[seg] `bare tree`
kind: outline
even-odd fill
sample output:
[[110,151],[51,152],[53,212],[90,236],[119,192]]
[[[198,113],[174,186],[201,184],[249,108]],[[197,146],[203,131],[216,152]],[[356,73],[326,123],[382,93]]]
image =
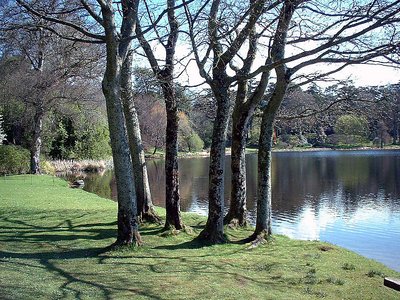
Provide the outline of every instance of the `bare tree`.
[[[400,20],[396,16],[400,10],[400,3],[378,3],[374,1],[365,4],[354,2],[342,7],[339,13],[329,7],[318,5],[321,3],[310,1],[285,1],[282,6],[279,18],[278,28],[284,28],[275,32],[274,40],[283,46],[271,49],[271,63],[274,67],[277,77],[274,90],[263,112],[259,143],[257,216],[255,232],[248,240],[261,241],[271,233],[271,153],[273,134],[273,128],[277,113],[291,81],[300,80],[300,84],[328,76],[340,71],[348,65],[369,62],[376,60],[381,64],[390,63],[399,46],[398,33],[396,26]],[[295,73],[308,66],[326,62],[336,64],[331,70],[303,76],[294,77]],[[285,50],[286,45],[298,45],[307,41],[314,41],[317,45],[309,50],[300,48],[300,52],[287,56]],[[317,33],[313,20],[325,20],[329,24],[317,24]],[[375,43],[370,44],[370,36],[376,34]],[[382,29],[387,29],[388,36],[381,36]],[[287,66],[289,62],[298,63],[291,67]],[[257,70],[268,69],[267,64]],[[296,24],[292,28],[290,24]],[[310,31],[314,31],[314,36]]]
[[62,40],[51,32],[44,29],[49,23],[27,14],[22,11],[16,6],[11,4],[3,7],[0,29],[2,34],[2,48],[7,49],[6,55],[10,57],[17,57],[30,65],[21,62],[18,66],[24,68],[24,75],[16,76],[17,69],[11,70],[12,76],[20,83],[12,82],[14,97],[19,98],[33,109],[32,137],[30,146],[31,158],[30,170],[32,174],[40,174],[40,157],[42,142],[43,120],[47,112],[55,107],[57,103],[64,101],[83,101],[89,97],[93,97],[93,90],[90,86],[98,72],[97,66],[100,59],[101,52],[93,45],[84,49],[81,45],[76,45],[71,41]]
[[141,130],[143,133],[143,142],[146,149],[149,150],[153,148],[153,155],[156,154],[157,150],[162,149],[165,145],[165,135],[167,119],[166,114],[166,110],[162,104],[162,100],[150,95],[136,95],[135,99],[135,103],[137,106]]
[[[178,127],[179,123],[178,106],[174,81],[175,53],[179,30],[179,26],[178,21],[175,15],[176,5],[174,0],[167,0],[167,9],[168,31],[165,35],[160,35],[156,26],[156,41],[164,47],[166,57],[162,60],[164,65],[161,66],[151,46],[142,29],[141,21],[137,19],[136,33],[139,42],[158,82],[161,87],[165,102],[165,106],[167,114],[166,139],[165,154],[166,202],[166,214],[165,229],[172,227],[176,229],[182,229],[183,225],[180,213],[179,177],[178,162]],[[148,16],[149,22],[154,27],[154,21],[147,2],[143,2]],[[155,10],[159,9],[156,6]]]
[[[209,1],[194,12],[187,6],[186,13],[189,23],[189,32],[195,59],[201,74],[210,85],[217,100],[217,116],[214,129],[221,137],[223,130],[217,129],[220,124],[226,125],[222,116],[218,112],[224,107],[227,115],[226,102],[218,100],[225,97],[229,88],[236,88],[236,104],[233,117],[233,158],[232,169],[235,174],[232,195],[233,202],[226,219],[226,223],[238,218],[238,223],[245,223],[245,199],[244,144],[248,121],[254,111],[254,107],[264,95],[270,72],[276,73],[276,83],[272,94],[263,107],[263,119],[259,147],[258,220],[254,237],[270,235],[270,153],[274,121],[281,102],[291,81],[299,85],[306,84],[333,74],[352,64],[368,62],[383,64],[397,61],[389,56],[398,50],[398,32],[395,25],[399,20],[395,17],[399,10],[399,3],[386,2],[384,3],[351,1],[345,5],[335,2],[328,5],[319,1],[281,1],[264,3],[260,1],[249,1],[247,9],[242,2],[236,6],[220,1],[211,1],[209,13],[206,13]],[[224,181],[213,172],[223,175],[223,167],[219,169],[212,159],[223,156],[221,143],[215,143],[219,139],[214,134],[211,155],[210,180],[210,215],[205,229],[200,237],[221,236],[222,226],[218,221],[223,207],[214,195],[221,195],[217,187]],[[265,62],[253,67],[254,55],[261,52],[266,54]],[[323,63],[333,65],[318,72],[307,72],[306,67],[322,65]],[[204,43],[204,26],[199,25],[200,21],[205,19],[206,14],[208,22],[207,30],[208,40]],[[378,38],[376,42],[371,44],[367,39],[374,32]],[[219,144],[219,155],[213,152]],[[227,72],[236,73],[232,76],[228,76]],[[210,54],[215,55],[210,63]],[[218,12],[220,7],[224,8],[223,12]],[[256,88],[249,88],[252,83]],[[248,48],[240,48],[245,44]],[[242,66],[235,65],[239,61]]]
[[[133,170],[126,129],[126,125],[121,98],[121,69],[131,45],[131,41],[134,37],[139,0],[123,0],[117,3],[109,0],[99,0],[94,3],[84,0],[71,2],[67,1],[56,1],[57,5],[50,8],[37,1],[29,1],[17,0],[17,3],[33,16],[54,24],[72,29],[74,34],[66,35],[51,27],[45,28],[66,39],[82,42],[95,43],[106,43],[106,68],[103,79],[102,86],[106,102],[107,112],[118,194],[118,233],[115,245],[141,244],[141,239],[138,229],[136,193],[133,183]],[[77,11],[83,11],[87,14],[72,15]],[[62,19],[61,16],[71,16],[71,19]]]
[[142,221],[159,222],[161,221],[154,208],[152,201],[144,150],[137,111],[135,107],[132,74],[132,64],[133,52],[130,50],[122,66],[121,75],[121,93],[127,127],[130,151],[133,164],[133,169],[136,193],[137,193],[137,208],[139,219]]
[[[192,9],[186,4],[186,15],[188,22],[188,35],[191,42],[194,55],[200,74],[211,88],[217,103],[217,109],[214,124],[210,154],[209,185],[209,214],[205,229],[200,234],[199,238],[209,243],[219,243],[225,240],[223,229],[224,199],[224,164],[226,137],[230,111],[230,101],[231,97],[230,88],[238,79],[228,75],[236,58],[240,57],[240,52],[247,39],[254,34],[254,28],[258,20],[263,13],[278,4],[274,2],[266,7],[266,1],[250,1],[246,4],[238,3],[230,5],[224,1],[216,0],[200,4],[197,10]],[[254,51],[251,44],[248,52]],[[207,41],[203,42],[206,35]],[[203,23],[205,26],[198,25]]]

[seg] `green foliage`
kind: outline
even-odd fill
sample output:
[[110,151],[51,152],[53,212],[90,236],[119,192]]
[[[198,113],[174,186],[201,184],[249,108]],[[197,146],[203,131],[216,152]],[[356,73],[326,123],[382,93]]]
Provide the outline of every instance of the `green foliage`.
[[76,142],[75,130],[72,124],[72,120],[68,118],[62,118],[62,117],[57,120],[57,124],[55,130],[55,136],[51,143],[51,148],[49,154],[53,159],[66,159],[75,158],[74,149]]
[[302,147],[306,148],[307,147],[311,147],[311,146],[310,142],[309,144],[306,137],[302,135],[286,134],[282,134],[284,135],[279,136],[275,148],[287,148]]
[[201,138],[204,143],[203,149],[204,148],[209,148],[211,147],[212,139],[213,123],[207,120],[206,121],[198,132],[199,137]]
[[2,115],[3,121],[2,128],[4,132],[7,136],[7,139],[15,144],[20,145],[23,147],[28,147],[30,144],[31,134],[32,118],[32,114],[31,110],[24,106],[23,103],[17,101],[13,98],[11,98],[6,100],[6,101],[2,108]]
[[[26,149],[19,146],[9,145],[0,145],[0,174],[8,174],[6,175],[15,174],[25,174],[30,172],[30,151]],[[55,167],[42,156],[41,155],[40,163],[40,167],[41,173],[46,174],[55,174]]]
[[41,173],[45,174],[54,175],[56,172],[56,170],[54,166],[48,161],[43,158],[41,158],[40,163],[40,169]]
[[[398,299],[398,291],[383,287],[381,274],[398,278],[400,274],[378,263],[336,246],[329,245],[329,251],[322,251],[328,244],[315,241],[292,240],[283,236],[275,236],[266,244],[249,250],[248,244],[232,243],[207,247],[202,247],[193,240],[205,224],[205,218],[191,213],[182,213],[185,224],[192,226],[193,232],[187,231],[174,235],[162,236],[162,225],[144,224],[140,229],[145,243],[143,247],[110,251],[108,247],[116,240],[116,219],[117,203],[80,190],[69,189],[66,182],[54,177],[25,175],[0,178],[0,193],[2,208],[0,212],[0,238],[1,250],[0,269],[1,294],[4,299],[76,299],[233,299],[317,299],[321,297],[328,299]],[[232,242],[252,234],[252,228],[225,230]],[[358,267],[350,272],[342,268],[347,263]],[[160,215],[165,215],[165,210],[157,209]]]
[[335,130],[337,134],[351,136],[359,136],[363,138],[366,138],[368,134],[368,122],[366,118],[353,115],[343,115],[338,118],[335,124]]
[[29,173],[30,169],[30,153],[28,150],[18,146],[8,145],[0,145],[0,174],[20,174]]
[[179,123],[178,142],[180,151],[188,152],[201,151],[204,147],[204,143],[200,137],[195,131],[192,127],[188,117],[185,113],[181,112],[179,114]]
[[344,270],[351,271],[355,270],[356,268],[353,264],[349,263],[346,262],[342,267]]
[[56,117],[56,126],[53,134],[50,138],[48,155],[54,159],[103,159],[111,156],[111,147],[109,141],[109,132],[106,125],[99,122],[86,122],[85,118],[78,118],[74,119],[62,117]]
[[305,134],[305,136],[306,138],[308,143],[312,145],[317,145],[321,144],[319,142],[319,138],[317,134],[315,133],[309,133]]
[[251,123],[249,130],[247,145],[252,146],[258,146],[260,132],[261,126],[261,118],[259,117],[254,117]]
[[384,278],[385,276],[385,275],[382,271],[378,270],[369,270],[367,274],[368,277],[375,277],[375,276]]
[[184,139],[180,141],[180,149],[183,151],[193,152],[200,151],[204,149],[204,143],[197,133],[193,131],[188,135],[181,138]]
[[77,158],[82,159],[102,159],[107,158],[111,156],[111,149],[110,142],[109,131],[106,125],[99,124],[93,128],[88,128],[81,132],[76,144],[76,148],[75,153]]
[[333,277],[329,277],[327,280],[327,282],[335,285],[343,285],[345,283],[342,279]]
[[346,149],[350,149],[352,148],[365,146],[367,142],[366,138],[358,135],[350,135],[336,134],[332,134],[334,135],[329,135],[326,140],[326,146],[329,146],[335,148]]

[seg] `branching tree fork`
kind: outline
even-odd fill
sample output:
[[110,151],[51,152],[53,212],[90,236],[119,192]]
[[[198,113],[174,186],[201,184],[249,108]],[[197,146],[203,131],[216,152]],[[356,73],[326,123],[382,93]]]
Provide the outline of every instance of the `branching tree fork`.
[[[370,62],[385,64],[394,62],[393,53],[398,55],[399,43],[398,21],[399,2],[378,3],[374,1],[367,3],[350,2],[345,5],[332,3],[328,5],[319,1],[279,1],[265,5],[258,1],[249,1],[248,8],[243,14],[236,12],[230,19],[218,14],[218,8],[223,5],[223,1],[212,1],[208,18],[208,39],[206,43],[198,37],[204,29],[196,24],[202,16],[201,12],[205,10],[208,2],[194,13],[187,6],[186,15],[189,21],[189,35],[197,64],[203,77],[211,87],[217,100],[219,92],[236,86],[236,102],[233,115],[232,142],[232,178],[231,205],[225,223],[233,222],[242,225],[246,224],[245,174],[244,151],[248,120],[264,96],[269,77],[269,72],[273,71],[276,75],[274,90],[263,109],[263,117],[259,145],[258,188],[258,199],[256,229],[254,235],[248,240],[261,240],[271,233],[271,199],[270,168],[273,127],[277,112],[295,73],[307,73],[307,67],[331,64],[314,74],[298,76],[304,80],[293,84],[305,84],[334,74],[349,65]],[[223,205],[218,205],[223,201],[215,201],[215,191],[212,184],[213,173],[224,173],[216,165],[210,165],[210,211],[207,225],[213,220],[220,220]],[[260,50],[268,54],[262,66],[254,64],[256,54],[260,54]],[[241,38],[247,39],[247,54],[242,59],[244,42]],[[250,79],[257,81],[256,88],[249,89]],[[223,117],[217,115],[214,132]],[[225,20],[242,20],[241,26]],[[210,53],[213,53],[212,67],[208,64]],[[234,65],[235,59],[242,62],[241,68]],[[222,108],[224,101],[218,101],[218,110]],[[254,10],[254,4],[261,5],[261,10]],[[219,156],[211,151],[211,160]],[[219,139],[213,136],[213,145]],[[228,71],[236,73],[232,76],[227,75]],[[259,23],[251,23],[252,18]]]
[[164,47],[165,53],[164,66],[161,67],[158,59],[143,31],[140,19],[137,20],[136,33],[139,42],[141,46],[162,91],[164,97],[167,116],[165,158],[166,198],[166,216],[165,229],[172,227],[179,230],[183,228],[180,212],[179,178],[178,161],[178,127],[179,121],[177,99],[174,81],[175,57],[176,47],[178,39],[179,27],[178,21],[175,15],[176,4],[174,0],[167,0],[167,19],[169,29],[165,37],[161,36],[158,31],[149,11],[148,5],[144,2],[151,26],[155,27],[156,36],[155,40]]
[[30,169],[32,174],[40,174],[40,155],[42,142],[43,120],[47,112],[56,106],[57,101],[67,100],[72,101],[78,97],[83,101],[91,89],[87,89],[86,93],[78,89],[68,89],[69,83],[73,81],[77,82],[84,78],[91,82],[91,72],[93,76],[97,72],[95,65],[99,61],[101,53],[94,47],[90,47],[84,52],[82,45],[76,45],[71,41],[61,40],[45,29],[50,23],[35,16],[30,16],[22,12],[20,8],[10,5],[4,7],[0,27],[4,40],[2,44],[22,59],[26,60],[30,65],[25,72],[32,75],[29,81],[24,79],[24,83],[20,82],[20,86],[14,88],[14,96],[22,98],[25,103],[33,108],[34,112],[30,150],[31,154]]
[[[141,244],[141,239],[138,229],[137,202],[132,165],[126,128],[126,124],[121,97],[121,71],[131,45],[135,29],[139,1],[124,0],[116,4],[109,0],[98,0],[95,4],[84,0],[71,2],[57,1],[57,6],[48,11],[48,7],[40,6],[40,3],[34,1],[30,2],[17,0],[18,4],[31,14],[43,20],[73,29],[74,33],[68,36],[61,35],[55,28],[49,28],[54,32],[65,38],[83,42],[106,43],[106,67],[102,85],[106,103],[112,150],[118,194],[118,233],[115,245]],[[62,19],[57,16],[69,15],[68,12],[82,10],[87,12],[88,22],[79,23],[74,20]]]

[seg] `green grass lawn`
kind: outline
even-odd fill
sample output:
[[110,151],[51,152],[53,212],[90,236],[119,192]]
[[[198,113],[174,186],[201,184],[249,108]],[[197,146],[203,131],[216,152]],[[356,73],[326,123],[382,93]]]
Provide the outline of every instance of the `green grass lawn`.
[[[383,276],[400,277],[400,274],[378,263],[341,248],[324,243],[292,240],[283,236],[274,236],[269,243],[253,249],[246,245],[235,243],[205,247],[201,247],[193,242],[204,223],[204,218],[191,214],[183,214],[184,221],[193,228],[177,235],[163,234],[161,226],[145,225],[140,228],[145,245],[141,247],[116,251],[105,250],[116,240],[116,203],[83,191],[68,188],[66,182],[49,176],[26,176],[0,177],[0,299],[247,299],[400,299],[400,293],[383,286]],[[226,233],[232,242],[249,235],[251,230],[231,230]]]

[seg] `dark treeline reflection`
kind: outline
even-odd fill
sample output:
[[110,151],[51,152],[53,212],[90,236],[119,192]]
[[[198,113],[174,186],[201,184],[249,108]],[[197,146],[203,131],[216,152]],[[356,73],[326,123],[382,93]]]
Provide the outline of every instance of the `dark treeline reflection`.
[[286,153],[276,153],[273,162],[273,209],[280,212],[295,213],[302,210],[305,202],[318,212],[322,199],[329,201],[334,208],[341,209],[350,214],[360,206],[365,205],[366,197],[370,197],[371,203],[384,197],[385,201],[384,205],[394,210],[399,210],[400,182],[400,153],[392,151],[357,151],[335,152],[326,152]]
[[[400,186],[400,151],[334,151],[312,152],[274,152],[272,165],[273,209],[273,231],[301,239],[320,239],[335,243],[381,261],[400,271]],[[180,158],[180,190],[182,201],[182,210],[200,213],[206,216],[208,208],[207,195],[209,158]],[[149,179],[154,203],[159,206],[164,206],[165,200],[164,160],[149,160],[148,165]],[[107,198],[116,198],[115,183],[111,171],[99,176],[87,176],[85,180],[85,189]],[[247,167],[248,207],[250,219],[254,221],[257,192],[257,155],[247,155]],[[230,194],[230,174],[229,170],[230,156],[226,159],[225,193],[226,205],[229,205]]]

